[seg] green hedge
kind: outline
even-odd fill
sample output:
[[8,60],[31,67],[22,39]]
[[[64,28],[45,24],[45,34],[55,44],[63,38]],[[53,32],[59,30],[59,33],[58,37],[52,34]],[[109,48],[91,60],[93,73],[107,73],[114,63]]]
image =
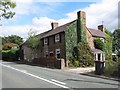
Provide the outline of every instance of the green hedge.
[[9,61],[17,61],[19,57],[19,50],[17,49],[13,49],[11,50],[3,50],[2,53],[2,60]]
[[116,63],[115,61],[111,61],[110,63],[110,61],[106,61],[105,67],[105,71],[104,71],[106,76],[110,76],[120,78],[120,72],[119,74],[120,70],[120,58],[117,58]]

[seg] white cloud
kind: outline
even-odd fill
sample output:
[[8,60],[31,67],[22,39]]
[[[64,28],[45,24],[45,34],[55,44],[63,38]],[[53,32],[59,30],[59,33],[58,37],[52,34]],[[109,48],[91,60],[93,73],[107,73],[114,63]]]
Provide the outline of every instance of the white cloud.
[[[40,18],[35,17],[32,19],[32,23],[31,25],[17,26],[12,26],[4,27],[3,25],[3,34],[4,36],[12,34],[16,34],[20,36],[23,36],[25,39],[27,36],[28,31],[31,27],[32,28],[38,33],[44,32],[45,31],[51,29],[51,25],[50,23],[54,21],[56,21],[60,24],[58,25],[62,25],[73,20],[77,18],[77,11],[82,10],[86,12],[87,22],[87,26],[92,28],[96,28],[97,30],[97,27],[100,23],[101,25],[103,20],[104,22],[105,27],[111,31],[112,31],[118,27],[118,13],[117,15],[118,11],[118,0],[114,0],[114,3],[113,0],[101,0],[103,1],[92,4],[91,5],[87,7],[82,9],[82,8],[66,14],[66,18],[62,18],[58,20],[55,20],[51,18],[45,17],[38,17]],[[27,5],[25,11],[23,10],[24,13],[26,13],[30,12],[27,10],[31,10],[30,9]],[[29,1],[29,6],[32,2],[32,0],[31,1],[30,3]],[[28,11],[28,12],[25,12],[27,11]]]
[[117,22],[118,16],[117,12],[118,14],[118,1],[120,0],[114,0],[114,3],[113,0],[101,0],[103,1],[95,4],[93,4],[88,7],[84,9],[83,9],[87,14],[87,26],[90,27],[97,28],[97,25],[102,24],[102,21],[104,21],[104,23],[105,27],[109,29],[111,31],[113,31],[116,27],[117,29],[118,23],[117,25],[118,20]]

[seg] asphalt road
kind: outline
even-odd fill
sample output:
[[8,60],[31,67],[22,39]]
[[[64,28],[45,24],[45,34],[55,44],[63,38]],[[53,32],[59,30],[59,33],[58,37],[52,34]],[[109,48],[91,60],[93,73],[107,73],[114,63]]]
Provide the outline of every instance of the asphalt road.
[[3,62],[1,63],[0,64],[0,68],[2,65],[2,73],[0,71],[0,77],[2,74],[2,79],[1,81],[0,79],[0,84],[2,80],[2,89],[3,88],[64,88],[68,89],[77,88],[118,88],[118,82],[116,81],[110,80],[99,78],[87,76],[76,74],[68,72],[62,71],[64,70],[52,69],[42,67],[34,66],[33,66],[22,64],[18,64],[10,62]]

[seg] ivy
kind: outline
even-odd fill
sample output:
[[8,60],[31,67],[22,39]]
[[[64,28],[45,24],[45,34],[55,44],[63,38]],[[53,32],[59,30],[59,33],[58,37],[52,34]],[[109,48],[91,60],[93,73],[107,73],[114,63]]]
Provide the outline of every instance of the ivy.
[[75,21],[71,23],[66,27],[65,34],[65,38],[66,52],[66,60],[68,60],[70,65],[71,64],[73,63],[73,58],[74,60],[73,53],[72,55],[74,47],[78,46],[77,45],[77,40],[76,42],[77,38],[77,34],[76,25],[77,22]]
[[89,66],[93,66],[94,64],[94,58],[93,54],[92,54],[89,46],[86,39],[86,34],[83,28],[83,25],[81,21],[77,22],[79,21],[77,20],[71,23],[66,27],[65,33],[65,37],[66,53],[66,60],[70,61],[69,62],[69,64],[68,62],[69,66],[80,67],[78,66],[84,67]]
[[94,39],[94,44],[96,49],[104,50],[104,42],[103,44],[102,40],[99,39],[101,38],[96,38],[98,39]]

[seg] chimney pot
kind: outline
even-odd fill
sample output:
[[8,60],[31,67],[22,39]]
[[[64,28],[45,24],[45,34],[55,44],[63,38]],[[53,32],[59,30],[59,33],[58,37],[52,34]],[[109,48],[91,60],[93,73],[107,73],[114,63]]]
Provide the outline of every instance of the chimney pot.
[[104,32],[104,26],[103,25],[99,25],[98,28],[98,30],[102,30],[100,31]]
[[52,30],[56,28],[56,26],[57,28],[59,24],[57,23],[59,22],[53,22],[51,23],[52,29]]

